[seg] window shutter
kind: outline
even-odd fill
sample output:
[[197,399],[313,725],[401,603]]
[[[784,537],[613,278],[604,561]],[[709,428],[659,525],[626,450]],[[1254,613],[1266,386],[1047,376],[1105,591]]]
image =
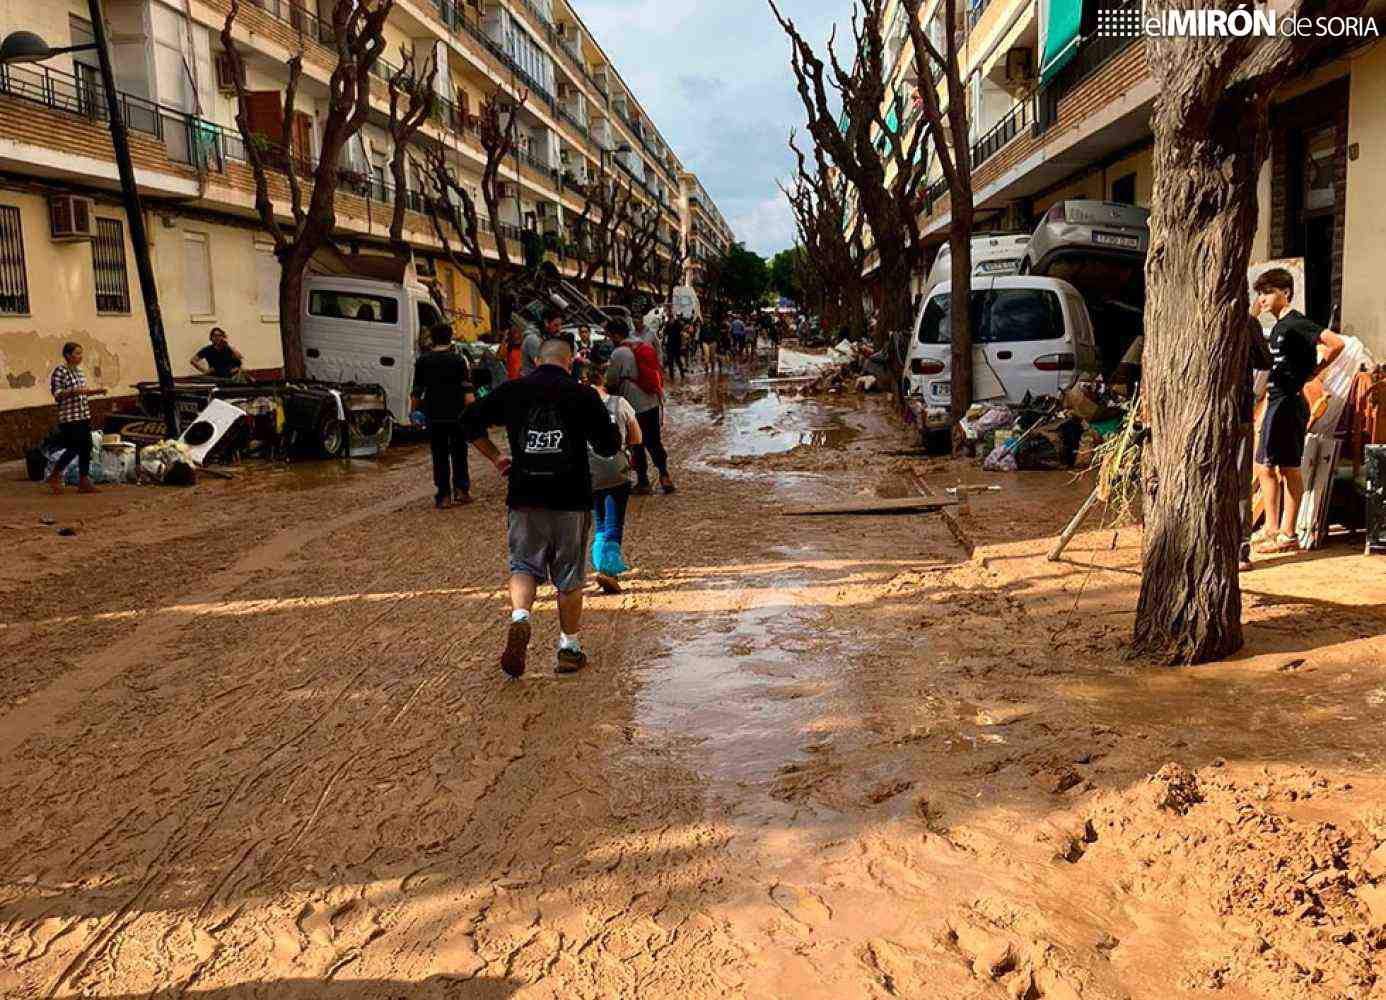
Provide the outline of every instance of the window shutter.
[[310,115],[301,111],[294,111],[293,152],[296,158],[305,163],[312,163],[313,143],[312,120]]
[[184,232],[184,287],[188,313],[192,317],[211,316],[214,310],[211,285],[210,264],[206,235],[202,233]]
[[277,91],[255,91],[246,94],[246,109],[251,133],[260,135],[270,143],[278,143],[282,135],[283,117],[281,94]]
[[255,273],[259,314],[262,319],[277,319],[279,314],[278,292],[280,273],[280,265],[271,246],[257,243],[254,247],[255,265]]

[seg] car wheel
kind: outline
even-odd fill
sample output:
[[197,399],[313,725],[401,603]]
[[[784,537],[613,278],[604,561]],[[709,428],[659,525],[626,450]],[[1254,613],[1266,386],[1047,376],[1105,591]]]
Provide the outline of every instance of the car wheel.
[[318,446],[323,455],[327,457],[337,457],[342,453],[344,440],[345,426],[335,415],[329,415],[323,417],[319,424],[317,432],[317,440]]

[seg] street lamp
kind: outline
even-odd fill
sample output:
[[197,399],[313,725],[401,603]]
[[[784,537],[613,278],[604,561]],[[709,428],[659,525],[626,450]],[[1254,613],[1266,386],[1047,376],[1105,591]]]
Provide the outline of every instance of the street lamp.
[[177,438],[179,433],[173,377],[144,221],[143,209],[136,184],[127,131],[116,92],[113,72],[100,0],[88,0],[94,44],[52,48],[36,33],[25,31],[11,32],[0,45],[0,64],[41,62],[60,54],[82,51],[95,51],[98,58],[116,161],[144,305],[161,397],[167,437]]

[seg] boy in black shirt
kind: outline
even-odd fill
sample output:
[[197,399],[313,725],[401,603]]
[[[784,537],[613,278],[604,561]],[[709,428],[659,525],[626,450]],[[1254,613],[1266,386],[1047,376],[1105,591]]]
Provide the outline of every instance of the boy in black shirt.
[[[1340,337],[1290,307],[1294,291],[1293,276],[1283,268],[1269,269],[1254,282],[1255,299],[1250,313],[1254,319],[1267,310],[1278,320],[1270,333],[1269,346],[1272,361],[1266,407],[1255,457],[1265,505],[1265,535],[1255,551],[1262,554],[1293,552],[1300,548],[1295,528],[1304,488],[1301,470],[1310,409],[1303,395],[1304,386],[1338,357],[1345,345]],[[1325,347],[1325,356],[1320,362],[1318,348]]]
[[416,362],[413,392],[413,408],[424,411],[430,433],[435,487],[435,506],[441,510],[455,504],[471,503],[466,439],[460,421],[462,410],[474,400],[469,363],[463,355],[453,349],[451,326],[439,323],[431,332],[432,350],[420,356]]

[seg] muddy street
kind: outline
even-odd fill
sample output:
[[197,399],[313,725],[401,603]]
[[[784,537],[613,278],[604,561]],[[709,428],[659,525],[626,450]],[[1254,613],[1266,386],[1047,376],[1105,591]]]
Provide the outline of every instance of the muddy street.
[[[1262,565],[1246,579],[1249,646],[1236,662],[1172,672],[1123,657],[1139,576],[1139,532],[1096,528],[1078,536],[1061,564],[1043,561],[1050,542],[1090,487],[1066,474],[983,475],[975,465],[898,455],[910,442],[882,400],[804,399],[740,372],[676,389],[666,425],[679,493],[635,499],[626,541],[634,570],[623,595],[591,597],[583,628],[592,668],[572,678],[552,674],[557,627],[552,590],[541,590],[529,675],[508,683],[496,667],[506,617],[503,486],[485,463],[473,461],[475,505],[435,512],[426,446],[398,448],[385,460],[252,469],[184,491],[115,487],[94,498],[40,498],[28,483],[0,483],[0,590],[0,996],[332,1000],[420,997],[917,997],[934,998],[1386,998],[1386,784],[1381,773],[1386,697],[1386,580],[1344,549]],[[961,482],[1001,484],[950,514],[782,517],[786,505],[944,493]]]

